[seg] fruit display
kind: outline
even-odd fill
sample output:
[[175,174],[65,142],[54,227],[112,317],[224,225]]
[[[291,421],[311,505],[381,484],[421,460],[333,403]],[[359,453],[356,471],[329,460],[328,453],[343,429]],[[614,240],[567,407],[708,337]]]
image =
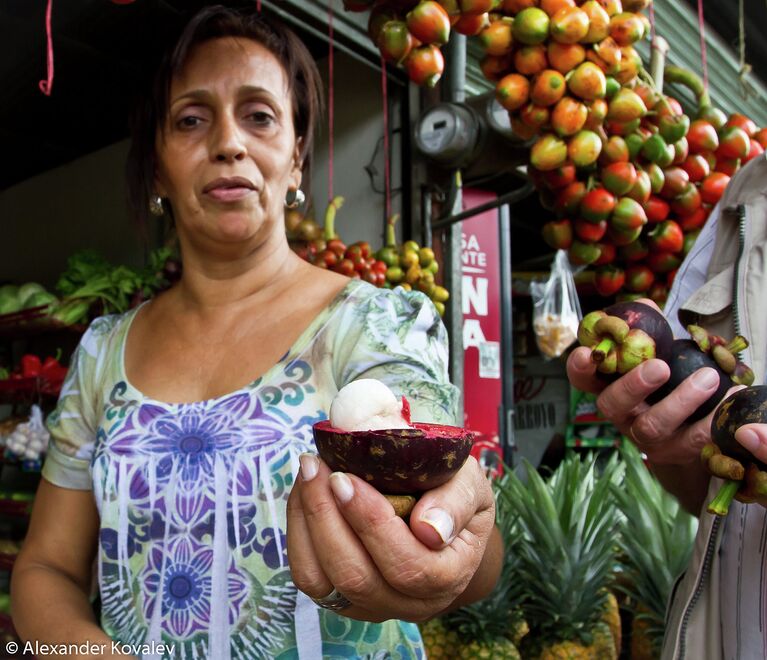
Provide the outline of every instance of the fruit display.
[[336,214],[343,204],[345,198],[338,196],[331,201],[326,210],[323,228],[314,220],[303,216],[295,210],[286,212],[286,229],[291,247],[300,257],[316,266],[329,269],[345,276],[364,280],[378,287],[389,288],[400,286],[407,290],[417,290],[426,294],[432,301],[441,316],[445,314],[445,302],[449,299],[449,291],[435,281],[440,267],[432,248],[419,246],[415,241],[409,240],[399,247],[396,241],[396,224],[400,215],[395,214],[387,220],[384,246],[373,253],[368,241],[359,241],[347,246],[340,238],[335,229]]
[[704,464],[713,475],[725,480],[717,495],[708,506],[708,511],[713,514],[722,516],[727,514],[732,498],[746,503],[757,502],[767,503],[767,465],[758,459],[734,438],[736,430],[745,424],[760,423],[767,423],[767,385],[748,387],[737,391],[725,399],[715,411],[711,424],[711,435],[712,441],[703,448],[701,458]]
[[330,409],[330,419],[313,425],[313,433],[319,455],[333,471],[349,472],[363,479],[388,496],[398,513],[405,516],[415,503],[414,494],[435,488],[450,479],[461,467],[470,454],[474,433],[457,427],[411,422],[409,405],[404,397],[398,402],[385,384],[373,379],[360,379],[344,386],[335,397]]
[[622,484],[613,486],[613,494],[623,515],[619,537],[621,571],[616,588],[626,596],[624,606],[632,615],[630,658],[634,660],[650,660],[661,657],[661,646],[665,630],[666,607],[678,576],[686,569],[693,547],[698,520],[682,508],[677,499],[665,490],[646,467],[638,450],[629,442],[621,447],[621,457],[626,469]]

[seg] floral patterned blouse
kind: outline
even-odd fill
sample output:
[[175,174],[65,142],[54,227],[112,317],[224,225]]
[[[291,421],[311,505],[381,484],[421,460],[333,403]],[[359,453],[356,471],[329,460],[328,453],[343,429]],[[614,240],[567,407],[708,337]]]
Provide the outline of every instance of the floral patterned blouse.
[[108,635],[122,643],[169,650],[161,657],[210,659],[423,658],[420,635],[415,624],[391,620],[381,624],[356,621],[319,608],[292,584],[286,553],[286,502],[298,470],[298,454],[314,448],[311,425],[326,418],[332,398],[343,385],[360,377],[378,378],[410,400],[414,419],[455,424],[457,391],[448,381],[446,332],[432,304],[420,293],[381,290],[353,280],[302,334],[288,353],[264,375],[241,389],[215,399],[174,405],[147,398],[128,381],[124,367],[124,346],[135,311],[96,319],[82,338],[56,408],[47,421],[52,438],[42,476],[59,487],[92,490],[100,515],[98,578],[102,606],[101,625]]

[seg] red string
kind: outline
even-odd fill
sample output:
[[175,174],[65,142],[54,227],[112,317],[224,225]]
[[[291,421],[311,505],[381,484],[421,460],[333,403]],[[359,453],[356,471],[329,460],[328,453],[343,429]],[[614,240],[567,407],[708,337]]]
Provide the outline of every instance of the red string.
[[46,11],[47,54],[47,80],[43,80],[39,81],[39,88],[45,95],[50,96],[52,88],[54,73],[54,59],[51,24],[52,4],[52,0],[48,0]]
[[258,12],[260,13],[261,11],[261,0],[256,0],[256,7]]
[[698,0],[698,19],[699,25],[700,45],[702,64],[702,69],[704,88],[708,90],[707,49],[706,51],[705,29],[705,23],[703,5],[703,0]]
[[389,138],[388,94],[387,73],[385,59],[381,55],[381,84],[383,104],[383,127],[384,133],[383,137],[384,155],[384,171],[385,193],[385,212],[387,218],[391,217],[391,201],[390,178],[390,161]]
[[334,41],[332,0],[328,0],[329,44],[328,67],[328,122],[329,126],[328,147],[328,189],[329,201],[332,201],[334,197]]
[[654,2],[649,3],[649,17],[651,36],[651,48],[656,48],[656,30],[655,21],[654,6]]

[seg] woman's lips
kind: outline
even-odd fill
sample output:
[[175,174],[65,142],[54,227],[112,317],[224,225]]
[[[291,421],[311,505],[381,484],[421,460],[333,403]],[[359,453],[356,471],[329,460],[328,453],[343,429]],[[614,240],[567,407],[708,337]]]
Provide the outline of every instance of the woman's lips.
[[219,202],[235,202],[241,200],[255,191],[251,188],[236,186],[238,187],[221,187],[213,188],[205,193],[206,195]]

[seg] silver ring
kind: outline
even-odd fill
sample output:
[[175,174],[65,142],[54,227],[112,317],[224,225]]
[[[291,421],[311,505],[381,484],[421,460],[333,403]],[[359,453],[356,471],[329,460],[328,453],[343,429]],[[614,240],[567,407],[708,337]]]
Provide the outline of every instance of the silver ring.
[[333,588],[333,590],[326,596],[322,598],[312,599],[318,606],[331,611],[340,611],[348,607],[352,604],[345,596]]

